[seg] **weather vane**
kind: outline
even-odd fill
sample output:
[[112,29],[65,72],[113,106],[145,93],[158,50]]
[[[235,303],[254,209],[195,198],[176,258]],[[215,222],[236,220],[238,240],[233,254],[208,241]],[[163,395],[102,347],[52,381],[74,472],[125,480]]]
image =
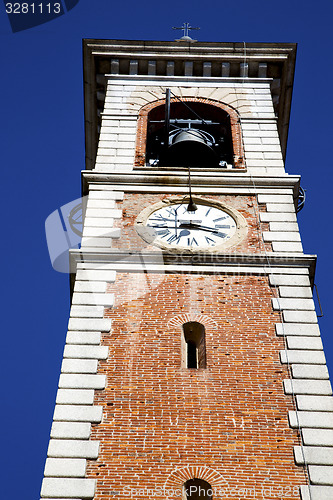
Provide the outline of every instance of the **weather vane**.
[[200,28],[198,27],[191,27],[189,23],[188,22],[184,22],[182,27],[174,27],[171,29],[178,30],[183,30],[183,36],[175,41],[189,41],[193,42],[196,41],[189,36],[189,31],[192,30],[200,30]]

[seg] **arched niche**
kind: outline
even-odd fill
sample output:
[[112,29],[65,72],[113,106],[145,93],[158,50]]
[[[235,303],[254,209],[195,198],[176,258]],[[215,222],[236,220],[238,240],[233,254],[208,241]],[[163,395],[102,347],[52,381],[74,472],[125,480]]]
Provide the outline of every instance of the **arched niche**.
[[[188,98],[184,97],[181,102],[171,98],[170,111],[171,120],[178,120],[180,125],[185,121],[193,118],[193,120],[198,122],[191,125],[214,137],[219,145],[217,148],[221,157],[221,162],[225,162],[229,168],[244,168],[244,162],[240,123],[238,114],[235,109],[224,103],[203,98]],[[157,100],[142,107],[139,112],[138,121],[135,166],[153,165],[156,159],[159,154],[158,149],[163,133],[165,113],[165,100]]]
[[202,369],[206,368],[206,347],[205,330],[204,326],[200,323],[196,322],[188,322],[183,325],[182,344],[182,367],[190,369]]

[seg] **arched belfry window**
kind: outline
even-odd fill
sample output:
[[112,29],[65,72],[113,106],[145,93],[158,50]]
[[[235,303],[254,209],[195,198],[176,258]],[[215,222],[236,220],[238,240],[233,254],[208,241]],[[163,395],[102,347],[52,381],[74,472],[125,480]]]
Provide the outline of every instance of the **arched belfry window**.
[[206,352],[205,333],[205,329],[203,325],[197,322],[189,322],[183,325],[182,346],[182,365],[184,368],[193,369],[206,368]]
[[170,103],[169,112],[165,103],[154,108],[148,113],[146,151],[146,164],[164,167],[201,168],[209,168],[214,167],[231,168],[234,164],[234,154],[231,121],[227,111],[219,107],[201,102],[188,102],[184,100],[184,102],[176,101]]
[[185,482],[183,486],[183,500],[213,500],[213,493],[211,485],[206,481],[201,479],[193,478]]

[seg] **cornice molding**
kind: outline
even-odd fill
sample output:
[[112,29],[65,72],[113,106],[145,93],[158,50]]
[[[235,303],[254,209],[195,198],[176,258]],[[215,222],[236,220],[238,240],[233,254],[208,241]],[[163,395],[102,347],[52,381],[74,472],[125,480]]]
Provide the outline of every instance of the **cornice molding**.
[[[187,188],[188,184],[188,172],[185,170],[169,170],[163,171],[147,167],[146,169],[136,169],[127,173],[109,173],[93,171],[82,171],[82,179],[83,195],[89,194],[89,184],[111,185],[124,191],[139,191],[141,189],[147,192],[147,188],[151,187],[155,191],[159,189],[163,192],[168,188],[168,192],[174,188]],[[253,176],[237,171],[228,173],[226,172],[216,172],[192,169],[191,174],[191,186],[199,188],[210,188],[214,187],[216,193],[223,192],[223,188],[246,188],[254,192],[259,188],[289,188],[293,189],[294,195],[297,198],[300,180],[300,175],[266,176]]]
[[210,274],[221,272],[249,273],[252,268],[254,274],[259,273],[258,268],[260,268],[260,274],[279,273],[279,269],[304,268],[309,270],[310,276],[314,276],[317,256],[309,254],[284,254],[270,253],[262,254],[194,252],[189,250],[185,250],[181,252],[169,252],[159,249],[155,251],[138,250],[128,251],[115,250],[101,251],[93,249],[89,250],[72,249],[70,252],[71,272],[75,274],[78,263],[93,264],[97,266],[114,266],[127,271],[176,272],[176,267],[189,266],[188,272],[204,272]]

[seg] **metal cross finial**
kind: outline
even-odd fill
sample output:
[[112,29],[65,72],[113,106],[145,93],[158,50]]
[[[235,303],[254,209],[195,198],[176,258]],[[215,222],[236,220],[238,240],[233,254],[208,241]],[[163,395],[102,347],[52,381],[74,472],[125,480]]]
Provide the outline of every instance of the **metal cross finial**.
[[183,37],[179,40],[192,40],[190,36],[189,35],[189,30],[200,30],[200,28],[198,27],[191,27],[189,23],[188,22],[184,22],[182,27],[174,27],[171,29],[179,30],[183,30]]

